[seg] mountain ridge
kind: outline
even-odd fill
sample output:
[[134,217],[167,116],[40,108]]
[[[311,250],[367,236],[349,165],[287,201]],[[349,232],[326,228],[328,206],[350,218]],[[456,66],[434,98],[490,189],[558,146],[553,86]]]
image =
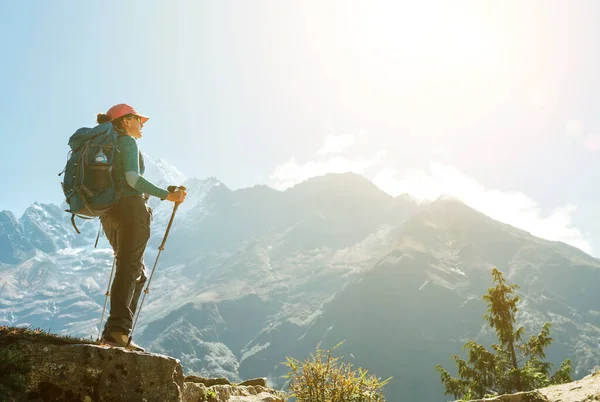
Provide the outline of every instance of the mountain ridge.
[[[489,271],[493,265],[506,272],[506,279],[520,283],[528,312],[518,318],[535,329],[545,318],[557,323],[557,341],[548,356],[557,361],[574,354],[579,375],[600,362],[600,354],[591,349],[596,334],[600,335],[600,312],[596,312],[594,286],[600,285],[597,275],[600,261],[569,245],[537,238],[529,233],[497,221],[455,199],[445,196],[424,204],[406,196],[391,197],[359,175],[349,173],[319,177],[281,192],[262,185],[233,191],[216,179],[187,179],[190,195],[178,212],[136,332],[140,343],[183,360],[190,373],[220,373],[234,379],[267,375],[277,386],[284,386],[282,361],[288,356],[304,359],[319,341],[327,347],[347,338],[341,352],[355,355],[357,364],[384,377],[401,378],[389,385],[389,395],[441,401],[441,386],[431,367],[459,351],[465,338],[487,339],[480,318],[483,308],[480,296],[490,285]],[[95,335],[113,256],[104,238],[93,250],[98,224],[90,224],[80,246],[71,245],[50,253],[35,251],[36,257],[0,268],[0,289],[14,297],[0,297],[0,324],[41,324],[67,333]],[[158,201],[154,207],[153,235],[146,252],[146,264],[151,268],[173,204]],[[410,369],[398,362],[410,358],[419,362]],[[20,271],[40,280],[31,282],[18,275]],[[13,228],[14,220],[5,213],[5,224]]]

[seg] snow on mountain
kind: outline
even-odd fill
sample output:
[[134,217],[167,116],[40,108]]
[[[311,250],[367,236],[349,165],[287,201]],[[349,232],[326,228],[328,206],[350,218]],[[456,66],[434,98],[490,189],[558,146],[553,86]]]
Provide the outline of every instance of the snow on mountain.
[[[144,153],[144,158],[146,169],[144,177],[151,182],[160,187],[165,188],[171,185],[185,186],[187,190],[187,196],[185,202],[179,205],[174,225],[181,224],[181,220],[191,211],[193,211],[195,221],[197,221],[198,215],[203,216],[204,212],[203,202],[205,198],[214,188],[222,185],[222,183],[213,177],[206,179],[189,178],[175,167],[162,158],[153,161],[148,155]],[[174,208],[174,204],[167,201],[162,201],[155,197],[149,198],[149,204],[153,211],[152,235],[156,242],[160,240],[156,237],[162,238]]]
[[41,204],[36,202],[27,209],[19,220],[22,230],[23,236],[30,241],[35,248],[48,253],[54,252],[70,245],[70,238],[73,234],[72,231],[68,231],[65,223],[66,213],[62,211],[54,204]]
[[[0,211],[0,321],[0,325],[31,325],[52,328],[62,333],[85,337],[96,332],[113,261],[113,253],[105,236],[101,235],[96,249],[94,245],[100,226],[99,219],[87,220],[76,218],[76,223],[82,234],[77,234],[70,221],[71,215],[65,212],[67,205],[64,201],[59,205],[34,202],[18,220],[10,211]],[[203,210],[202,202],[211,189],[222,184],[213,178],[207,180],[189,179],[175,167],[160,159],[154,161],[144,153],[145,177],[160,187],[186,184],[188,191],[186,202],[179,207],[174,229],[190,210]],[[174,204],[151,196],[150,205],[154,208],[152,228],[154,242],[161,241]],[[181,276],[177,276],[175,281],[165,280],[153,293],[153,297],[165,296],[162,291],[171,292],[181,286]],[[157,255],[152,239],[146,253],[148,261]],[[153,264],[147,263],[149,270]]]
[[[162,158],[153,161],[146,153],[143,153],[145,166],[145,170],[144,177],[151,182],[161,188],[166,188],[171,185],[182,186],[186,186],[188,194],[186,200],[178,209],[178,214],[184,214],[190,210],[196,208],[202,201],[206,195],[213,187],[222,184],[214,178],[203,180],[194,178],[190,179],[178,169]],[[169,202],[162,202],[155,197],[151,197],[149,201],[156,215],[162,215],[162,211],[169,210],[170,215],[173,204]]]
[[[179,205],[176,215],[179,222],[186,215],[193,211],[194,221],[198,221],[197,216],[203,216],[205,212],[203,204],[206,197],[214,188],[223,184],[214,178],[203,180],[193,178],[186,181],[185,185],[187,189],[186,201]],[[152,196],[149,203],[153,210],[153,216],[154,218],[153,231],[163,231],[167,224],[171,216],[175,204],[167,201],[162,201]]]
[[[355,175],[332,175],[308,181],[282,193],[262,186],[232,191],[216,179],[187,178],[163,160],[154,161],[146,157],[147,178],[158,185],[183,184],[188,188],[188,199],[180,206],[136,329],[136,338],[141,344],[184,360],[187,370],[244,378],[266,375],[279,379],[282,372],[278,365],[290,353],[300,358],[314,349],[314,341],[325,340],[330,344],[348,338],[347,350],[356,353],[358,365],[372,367],[378,374],[403,379],[390,386],[390,392],[405,392],[409,400],[443,400],[438,377],[430,377],[433,365],[461,349],[460,340],[480,334],[482,303],[477,301],[490,284],[489,269],[493,265],[508,273],[507,280],[520,284],[526,304],[522,318],[535,330],[544,320],[552,320],[556,345],[548,355],[555,361],[573,356],[578,376],[600,361],[596,346],[600,327],[596,293],[600,262],[578,250],[560,243],[544,241],[507,225],[501,224],[459,202],[443,199],[419,207],[409,200],[391,197]],[[82,235],[76,235],[62,207],[36,203],[18,220],[9,211],[0,212],[0,325],[35,326],[72,336],[96,337],[114,254],[103,235],[96,250],[93,245],[99,221],[81,221]],[[145,255],[147,270],[151,271],[174,204],[151,197],[150,203],[154,210],[151,239]],[[414,387],[414,382],[427,384],[425,398],[411,398],[410,392],[423,394],[423,387]],[[396,363],[403,360],[418,362],[405,367]]]
[[147,153],[142,152],[145,168],[144,177],[158,186],[165,188],[171,185],[182,185],[186,182],[188,178],[174,166],[170,164],[165,160],[161,158],[153,161]]
[[33,250],[33,246],[23,235],[21,227],[17,219],[13,213],[9,211],[2,211],[0,214],[0,263],[6,263],[11,264],[16,263],[24,258],[27,254]]
[[76,249],[66,248],[52,254],[36,251],[35,256],[21,263],[10,266],[0,272],[0,288],[2,296],[0,304],[0,325],[37,326],[64,334],[74,334],[87,337],[97,331],[103,299],[103,294],[107,286],[113,257],[112,250],[83,248]]

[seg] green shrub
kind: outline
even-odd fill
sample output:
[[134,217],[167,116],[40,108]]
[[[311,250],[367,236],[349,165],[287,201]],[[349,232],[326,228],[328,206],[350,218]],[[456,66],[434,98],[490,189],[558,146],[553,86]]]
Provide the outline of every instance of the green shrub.
[[[297,402],[386,402],[381,389],[390,381],[391,377],[384,381],[373,375],[368,375],[368,371],[360,368],[354,369],[351,363],[341,362],[339,358],[331,356],[331,350],[323,350],[317,345],[316,355],[311,354],[311,360],[301,361],[287,357],[285,365],[291,369],[286,376],[289,380],[288,387],[291,392],[291,397],[297,398]],[[336,349],[341,343],[332,348]]]

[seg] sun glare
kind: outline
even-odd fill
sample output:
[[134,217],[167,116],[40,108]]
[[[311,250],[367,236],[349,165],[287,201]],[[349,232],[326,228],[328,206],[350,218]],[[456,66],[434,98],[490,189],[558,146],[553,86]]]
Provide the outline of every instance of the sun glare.
[[484,77],[495,72],[503,64],[502,33],[498,28],[500,24],[485,7],[486,2],[477,6],[469,5],[459,2],[440,2],[433,8],[429,2],[412,2],[409,6],[404,3],[390,3],[385,7],[372,7],[366,17],[362,17],[365,24],[361,32],[366,49],[373,61],[394,66],[397,73],[401,72],[418,81],[434,79],[440,81],[453,81],[476,77]]
[[[356,14],[348,17],[357,24],[346,29],[356,46],[355,67],[364,79],[359,96],[377,105],[378,110],[369,110],[370,114],[388,118],[393,114],[405,121],[408,117],[414,121],[430,120],[432,115],[438,116],[438,122],[444,121],[444,129],[466,126],[527,84],[535,71],[534,58],[525,56],[520,38],[530,27],[523,25],[524,18],[507,33],[505,28],[513,22],[500,5],[487,2],[458,1],[389,2],[384,5],[378,2],[371,2],[355,10]],[[536,106],[543,101],[536,99]],[[440,130],[441,126],[429,130]]]

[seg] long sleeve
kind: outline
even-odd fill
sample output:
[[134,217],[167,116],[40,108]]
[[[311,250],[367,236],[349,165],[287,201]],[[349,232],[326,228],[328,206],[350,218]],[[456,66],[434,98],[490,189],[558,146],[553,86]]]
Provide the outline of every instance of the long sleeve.
[[147,180],[140,174],[139,157],[139,150],[137,140],[130,136],[121,136],[119,139],[119,148],[122,154],[123,169],[127,183],[136,190],[149,195],[157,197],[164,200],[168,195],[168,191],[160,188]]

